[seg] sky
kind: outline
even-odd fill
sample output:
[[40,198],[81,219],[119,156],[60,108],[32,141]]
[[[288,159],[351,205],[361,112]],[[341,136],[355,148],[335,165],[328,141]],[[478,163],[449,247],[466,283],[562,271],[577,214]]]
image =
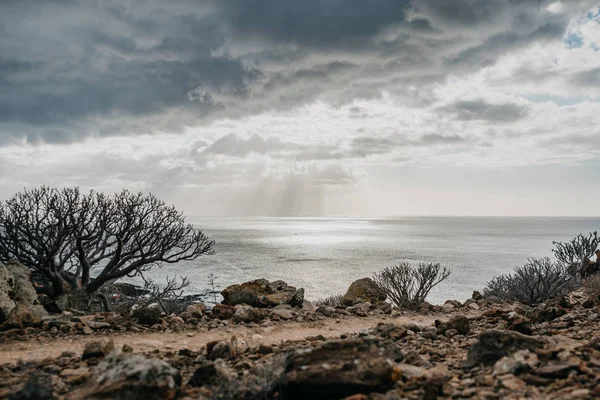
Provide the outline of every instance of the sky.
[[46,185],[59,187],[76,186],[110,193],[124,189],[152,192],[192,216],[327,216],[490,215],[599,216],[600,212],[600,1],[486,0],[132,0],[3,0],[0,6],[0,199],[4,199],[25,188]]

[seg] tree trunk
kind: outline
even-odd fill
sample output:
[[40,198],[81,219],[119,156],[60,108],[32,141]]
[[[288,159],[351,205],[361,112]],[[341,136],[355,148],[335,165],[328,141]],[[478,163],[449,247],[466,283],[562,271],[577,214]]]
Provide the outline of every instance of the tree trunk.
[[55,298],[59,296],[65,292],[64,284],[64,280],[62,278],[59,274],[53,274],[49,277],[52,285],[53,292],[51,296],[51,297]]
[[85,288],[86,293],[90,295],[94,293],[101,288],[103,284],[107,282],[107,281],[111,279],[106,277],[107,276],[102,276],[102,274],[97,277],[89,282]]
[[89,268],[83,267],[82,269],[82,273],[81,278],[82,286],[85,287],[90,283],[90,272]]

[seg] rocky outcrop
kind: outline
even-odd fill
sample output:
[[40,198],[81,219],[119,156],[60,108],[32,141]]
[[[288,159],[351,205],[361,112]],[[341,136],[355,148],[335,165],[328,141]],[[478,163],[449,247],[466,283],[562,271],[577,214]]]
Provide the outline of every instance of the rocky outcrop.
[[304,288],[297,289],[282,281],[278,281],[270,282],[264,278],[239,284],[232,285],[223,290],[221,293],[224,299],[223,304],[234,306],[240,304],[246,304],[254,307],[267,308],[283,304],[288,304],[294,307],[302,307],[304,299]]
[[376,284],[371,278],[364,278],[353,282],[342,299],[342,303],[347,306],[352,306],[358,303],[365,302],[369,302],[373,305],[386,300],[387,296]]
[[6,321],[15,307],[19,305],[30,309],[32,314],[39,316],[44,315],[43,308],[37,302],[37,295],[34,287],[30,280],[31,276],[30,270],[21,264],[16,262],[10,262],[5,264],[0,264],[0,323]]

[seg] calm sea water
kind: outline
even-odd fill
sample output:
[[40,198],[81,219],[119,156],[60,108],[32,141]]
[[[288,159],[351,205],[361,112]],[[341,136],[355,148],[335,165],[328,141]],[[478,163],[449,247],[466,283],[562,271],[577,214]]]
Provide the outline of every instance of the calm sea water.
[[600,218],[558,218],[416,217],[386,219],[330,218],[272,218],[240,219],[188,218],[216,242],[216,255],[203,256],[194,261],[172,265],[152,271],[153,276],[160,282],[167,275],[187,275],[192,282],[190,292],[202,292],[208,289],[208,274],[215,273],[220,290],[231,284],[259,278],[271,280],[281,279],[292,285],[305,288],[307,298],[312,300],[344,292],[353,280],[369,276],[382,268],[404,261],[413,262],[438,262],[452,270],[451,276],[432,291],[428,300],[435,303],[448,299],[466,300],[476,290],[481,290],[489,279],[496,275],[510,272],[514,267],[524,264],[528,257],[552,256],[552,241],[568,240],[580,233],[587,233],[600,229]]

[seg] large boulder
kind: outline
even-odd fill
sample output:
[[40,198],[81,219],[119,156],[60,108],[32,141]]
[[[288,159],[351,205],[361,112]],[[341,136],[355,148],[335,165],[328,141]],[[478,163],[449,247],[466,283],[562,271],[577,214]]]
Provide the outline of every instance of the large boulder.
[[71,394],[67,399],[118,399],[147,400],[172,399],[176,398],[181,382],[181,377],[178,370],[172,367],[164,361],[156,359],[150,359],[143,356],[123,353],[119,355],[113,355],[104,359],[94,370],[92,376],[83,388]]
[[31,274],[28,268],[17,262],[11,262],[4,264],[0,264],[0,324],[8,319],[10,314],[17,305],[22,305],[30,309],[37,303],[37,295],[34,287],[30,280]]
[[245,304],[250,306],[263,308],[272,307],[283,304],[288,304],[295,307],[301,307],[304,300],[304,289],[298,289],[282,281],[278,281],[270,282],[265,279],[259,279],[239,284],[231,285],[221,292],[224,299],[222,304],[234,306],[240,304]]
[[351,306],[358,303],[365,302],[369,302],[373,305],[386,300],[387,296],[383,290],[377,286],[377,285],[371,278],[364,278],[355,281],[351,284],[346,293],[342,298],[342,302],[344,305]]
[[375,338],[361,338],[359,339],[334,340],[323,343],[320,347],[313,349],[300,349],[290,355],[287,359],[284,378],[281,386],[282,398],[289,399],[324,398],[338,399],[358,393],[384,392],[394,387],[395,383],[401,376],[395,362],[401,362],[404,357],[398,346],[392,341]]

